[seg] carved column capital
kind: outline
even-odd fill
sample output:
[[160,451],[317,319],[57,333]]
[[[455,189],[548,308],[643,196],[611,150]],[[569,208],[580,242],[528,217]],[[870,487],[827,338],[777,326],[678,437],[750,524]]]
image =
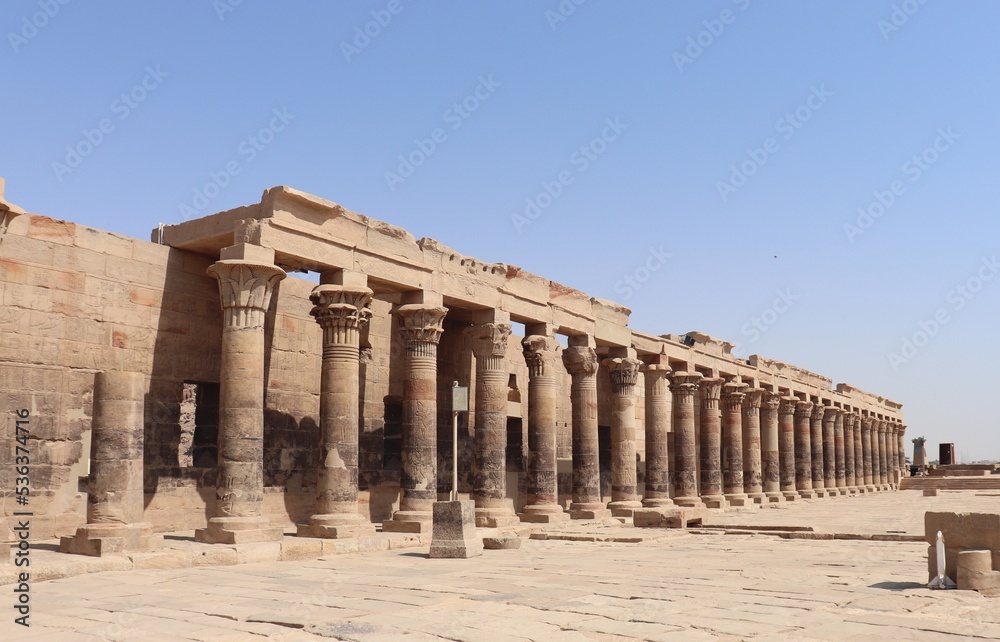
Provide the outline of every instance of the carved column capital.
[[408,304],[399,306],[396,311],[400,335],[409,354],[418,356],[427,351],[429,346],[437,346],[443,331],[443,320],[448,311],[446,307],[440,306],[428,306],[420,304]]
[[862,416],[861,423],[863,431],[871,431],[873,419],[869,416]]
[[823,420],[827,407],[820,402],[813,403],[812,415],[812,419],[816,419]]
[[843,411],[839,408],[826,406],[824,409],[824,420],[827,421],[832,420],[836,420],[840,415]]
[[472,327],[471,333],[473,354],[477,359],[500,358],[505,358],[508,346],[508,340],[512,330],[509,323],[491,323],[478,324]]
[[747,389],[743,405],[744,410],[750,413],[758,411],[761,407],[765,391],[759,388]]
[[553,365],[560,346],[554,337],[545,335],[530,335],[522,340],[523,355],[529,371],[529,377],[554,376],[554,371]]
[[780,394],[768,391],[762,390],[762,396],[761,407],[768,411],[777,412],[780,407],[782,398]]
[[323,344],[356,343],[359,330],[368,322],[371,315],[370,304],[374,292],[370,288],[327,284],[321,284],[313,289],[309,297],[314,306],[310,313],[323,329]]
[[792,396],[780,397],[780,407],[779,411],[781,415],[786,416],[795,415],[797,411],[800,400],[796,397]]
[[796,406],[795,415],[799,418],[811,418],[814,404],[810,401],[805,401],[796,399]]
[[621,396],[635,396],[635,385],[637,381],[640,367],[642,362],[634,358],[627,357],[625,358],[608,358],[602,362],[609,371],[612,385],[612,391],[614,395]]
[[724,380],[720,378],[709,378],[701,381],[699,385],[702,395],[702,400],[703,408],[711,410],[718,409],[721,395],[721,391]]
[[569,373],[574,376],[581,375],[591,376],[596,373],[600,365],[600,361],[594,348],[587,346],[570,346],[562,350],[562,358],[564,366]]
[[740,410],[743,402],[746,397],[746,392],[750,386],[738,380],[734,380],[723,384],[721,391],[721,397],[728,410]]
[[854,413],[845,411],[844,422],[845,429],[853,429],[855,422],[856,415]]
[[680,400],[692,400],[699,387],[699,383],[702,378],[701,374],[696,372],[682,371],[676,371],[667,376],[670,378],[670,391]]
[[286,276],[284,270],[272,264],[257,263],[250,261],[234,259],[217,261],[206,270],[218,280],[225,328],[252,328],[263,327],[265,314],[269,306],[274,286]]

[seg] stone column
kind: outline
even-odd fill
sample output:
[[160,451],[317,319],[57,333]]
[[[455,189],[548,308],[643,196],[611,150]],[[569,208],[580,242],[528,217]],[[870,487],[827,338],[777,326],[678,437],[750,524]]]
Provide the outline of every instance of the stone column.
[[695,398],[702,375],[696,372],[681,371],[670,374],[673,412],[674,450],[674,504],[686,507],[698,507],[704,505],[699,496],[697,466],[696,433],[695,422]]
[[883,420],[879,420],[878,429],[880,472],[880,480],[881,490],[890,490],[890,458],[888,449],[887,430],[887,422]]
[[562,357],[565,368],[571,375],[573,484],[573,500],[570,506],[570,516],[574,519],[600,519],[612,516],[601,498],[598,429],[598,405],[596,375],[600,363],[596,353],[593,337],[582,335],[568,337],[569,346],[563,350]]
[[437,351],[447,310],[440,295],[430,292],[420,292],[407,295],[414,302],[401,305],[396,310],[398,328],[405,352],[402,412],[402,424],[400,506],[391,519],[383,522],[383,532],[427,533],[432,531],[433,506],[437,499]]
[[797,450],[798,446],[797,429],[795,417],[799,400],[794,397],[780,397],[779,416],[779,439],[780,487],[783,497],[786,501],[793,501],[799,497],[797,489]]
[[811,433],[810,437],[811,443],[811,473],[813,488],[816,497],[829,497],[825,483],[825,449],[823,429],[823,420],[825,409],[820,400],[813,405],[811,419]]
[[60,544],[61,552],[95,556],[157,550],[162,547],[163,536],[152,534],[152,524],[144,521],[143,453],[144,447],[144,375],[136,372],[100,372],[95,375],[91,444],[91,468],[87,483],[87,523],[77,529],[75,536],[62,538]]
[[310,312],[322,329],[322,355],[319,422],[320,434],[316,508],[308,523],[298,525],[297,535],[305,537],[332,538],[351,538],[374,534],[374,526],[358,512],[359,402],[360,332],[371,316],[370,303],[374,292],[367,287],[365,275],[340,273],[332,275],[332,283],[324,283],[314,288],[309,297],[314,306]]
[[645,428],[646,464],[643,506],[653,508],[673,505],[670,495],[670,457],[668,443],[671,426],[671,405],[669,381],[667,376],[671,371],[665,355],[656,355],[645,365],[644,372],[645,394]]
[[522,522],[546,523],[566,520],[570,517],[558,502],[556,433],[556,390],[555,361],[558,355],[559,346],[556,340],[546,329],[544,334],[531,334],[522,340],[524,357],[529,371],[529,396],[528,441],[529,451],[527,481],[527,504],[519,516]]
[[906,464],[905,449],[905,435],[906,425],[899,424],[897,432],[897,446],[901,478],[910,476],[910,470]]
[[507,404],[508,372],[506,356],[511,327],[503,314],[499,319],[473,326],[471,336],[476,372],[475,400],[473,494],[477,526],[496,528],[511,527],[519,522],[507,497],[506,478]]
[[637,491],[637,471],[635,429],[636,414],[635,405],[636,391],[639,369],[642,363],[634,357],[634,349],[628,348],[628,356],[605,359],[603,363],[610,373],[612,393],[611,435],[612,449],[612,501],[607,505],[614,516],[631,517],[634,510],[642,507]]
[[884,448],[884,437],[880,441],[879,420],[873,417],[870,424],[872,456],[872,471],[873,487],[875,491],[882,491],[882,467],[883,459],[882,448]]
[[723,474],[723,491],[727,502],[733,506],[744,506],[750,501],[748,496],[744,491],[744,475],[743,458],[744,454],[742,408],[748,386],[739,377],[724,384],[721,391],[725,463]]
[[[827,406],[824,410],[823,419],[823,440],[824,444],[823,457],[824,486],[828,496],[839,496],[837,480],[837,459],[836,418],[837,412],[835,408]],[[841,462],[843,444],[841,438]]]
[[874,479],[874,457],[873,457],[871,433],[872,419],[869,415],[864,415],[861,421],[862,429],[862,439],[863,461],[865,492],[871,493],[875,492]]
[[700,472],[700,496],[708,508],[725,508],[726,502],[722,492],[721,455],[721,427],[720,398],[723,379],[719,378],[704,379],[700,384],[702,399],[701,425]]
[[263,515],[264,357],[264,336],[265,318],[275,285],[285,277],[285,272],[273,264],[274,250],[244,244],[240,244],[222,249],[220,260],[208,268],[208,273],[218,279],[223,313],[223,326],[221,356],[216,501],[206,528],[196,530],[195,539],[200,542],[230,544],[282,540],[282,528],[272,526]]
[[753,502],[757,504],[765,503],[766,497],[763,491],[762,474],[762,445],[760,410],[764,389],[755,388],[747,391],[743,406],[743,483],[744,491]]
[[775,503],[783,501],[784,497],[781,493],[780,474],[779,417],[780,396],[772,392],[764,392],[760,414],[761,432],[761,444],[762,484],[767,503]]
[[853,415],[855,460],[855,484],[858,493],[865,493],[867,490],[865,479],[865,450],[863,438],[862,417],[860,413],[854,411]]
[[813,402],[800,400],[796,403],[795,418],[796,423],[795,438],[795,483],[799,497],[811,499],[817,496],[813,489],[813,471],[811,437],[812,437],[811,420],[813,408]]
[[848,494],[857,494],[855,456],[854,429],[854,423],[855,415],[849,411],[845,411],[843,415],[844,457],[845,488]]

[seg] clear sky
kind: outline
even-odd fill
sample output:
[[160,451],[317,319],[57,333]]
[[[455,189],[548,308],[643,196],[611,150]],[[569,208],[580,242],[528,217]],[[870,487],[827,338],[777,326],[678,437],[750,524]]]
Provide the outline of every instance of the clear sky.
[[277,3],[260,0],[122,1],[13,0],[0,4],[2,100],[0,176],[7,177],[7,198],[28,210],[142,238],[159,222],[170,223],[257,201],[265,188],[284,183],[435,239],[482,260],[506,262],[630,307],[634,328],[655,333],[701,331],[741,344],[737,352],[780,359],[902,402],[911,437],[926,436],[932,457],[939,442],[955,442],[962,459],[1000,458],[1000,426],[992,403],[998,396],[1000,293],[1000,224],[996,212],[1000,141],[998,2],[927,0],[624,2],[593,0],[479,2],[394,0]]

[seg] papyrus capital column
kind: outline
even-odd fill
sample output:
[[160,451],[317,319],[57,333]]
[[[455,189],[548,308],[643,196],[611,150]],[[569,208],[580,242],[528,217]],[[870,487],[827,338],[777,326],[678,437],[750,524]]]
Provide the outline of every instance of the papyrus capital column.
[[775,392],[763,391],[760,411],[761,437],[761,472],[763,491],[765,495],[765,502],[770,503],[782,502],[784,498],[781,492],[781,485],[779,410],[781,402],[781,396]]
[[780,397],[779,418],[779,442],[780,450],[779,454],[780,468],[780,489],[785,500],[793,501],[799,497],[796,484],[797,478],[797,449],[798,445],[796,415],[799,399],[791,396]]
[[374,533],[374,527],[358,513],[359,404],[360,382],[360,333],[370,320],[373,291],[367,287],[365,275],[340,272],[331,278],[336,282],[317,285],[308,297],[313,305],[310,313],[322,329],[322,348],[319,427],[320,434],[316,508],[308,523],[298,525],[298,536],[326,538],[350,538]]
[[845,486],[848,493],[853,494],[857,493],[854,429],[855,416],[852,412],[846,411],[843,414],[844,454]]
[[145,378],[140,372],[100,372],[95,375],[91,443],[91,467],[87,482],[87,523],[77,529],[75,536],[61,538],[60,548],[62,552],[96,556],[156,550],[162,547],[163,536],[152,534],[152,524],[144,521],[144,496],[143,473]]
[[575,335],[568,338],[568,347],[562,351],[563,365],[571,377],[573,482],[573,500],[570,506],[570,516],[575,519],[597,519],[612,516],[601,498],[598,423],[597,373],[600,363],[595,348],[594,339],[586,335]]
[[897,430],[897,453],[899,464],[901,478],[910,476],[910,470],[906,464],[905,449],[905,434],[906,426],[902,424],[899,424]]
[[732,506],[744,506],[748,501],[748,497],[744,491],[743,445],[743,404],[748,386],[738,377],[723,384],[720,395],[721,399],[724,465],[723,470],[723,490],[726,501]]
[[558,501],[556,409],[556,361],[559,356],[559,344],[546,327],[542,326],[543,334],[531,334],[522,340],[523,353],[529,374],[528,463],[527,486],[527,504],[520,515],[521,520],[527,522],[546,522],[559,521],[570,518]]
[[645,399],[645,426],[646,464],[643,506],[654,508],[673,505],[670,496],[670,468],[669,435],[671,428],[671,400],[670,383],[668,376],[671,372],[666,356],[661,354],[649,358],[644,367]]
[[281,527],[272,527],[263,515],[263,482],[264,332],[265,318],[275,286],[285,277],[285,271],[273,264],[274,250],[246,244],[223,248],[220,260],[208,268],[208,273],[218,280],[223,316],[219,414],[218,459],[216,489],[216,503],[207,527],[196,531],[195,540],[206,543],[237,543],[281,540]]
[[476,508],[477,526],[496,528],[510,526],[518,521],[507,498],[506,481],[507,389],[508,370],[506,358],[511,331],[506,312],[490,321],[476,324],[471,329],[472,350],[476,364],[473,494]]
[[[890,490],[890,469],[889,442],[887,438],[887,429],[888,423],[884,420],[878,420],[877,427],[879,451],[879,481],[877,482],[881,490]],[[873,430],[875,425],[873,421]]]
[[745,400],[742,405],[743,417],[743,483],[744,491],[754,503],[762,504],[767,500],[763,489],[762,466],[762,435],[761,406],[765,390],[758,388],[747,389]]
[[[825,406],[823,418],[823,432],[824,450],[823,454],[824,464],[824,486],[828,496],[840,496],[840,489],[843,485],[843,446],[842,423],[841,425],[840,436],[838,441],[837,418],[840,409],[830,406]],[[838,443],[839,449],[840,474],[838,478]]]
[[697,465],[695,414],[695,400],[702,376],[699,372],[676,371],[669,375],[672,396],[674,439],[674,503],[681,506],[696,507],[703,504],[699,496]]
[[864,415],[861,420],[862,434],[863,463],[865,490],[870,493],[875,492],[874,475],[874,469],[877,453],[873,453],[873,443],[877,443],[877,438],[872,440],[872,417],[868,415]]
[[814,403],[811,418],[811,459],[813,491],[817,497],[826,497],[830,496],[826,489],[825,461],[826,453],[824,427],[823,421],[825,413],[825,409],[821,401]]
[[862,417],[860,412],[852,412],[853,420],[854,442],[854,454],[855,485],[858,493],[862,493],[866,492],[865,478],[864,449],[862,430]]
[[603,361],[603,365],[608,369],[611,381],[612,403],[611,425],[612,457],[612,500],[608,505],[613,515],[630,517],[634,509],[641,507],[637,490],[636,446],[635,437],[635,403],[639,369],[642,363],[634,357],[634,350],[628,349],[629,356],[609,358]]
[[812,427],[811,422],[813,410],[813,403],[806,400],[800,400],[796,402],[795,417],[796,426],[795,435],[795,481],[798,494],[804,498],[813,498],[817,496],[813,489],[813,468]]
[[720,378],[709,378],[701,381],[700,386],[702,404],[701,417],[701,448],[700,452],[701,468],[701,485],[700,491],[703,502],[710,508],[724,508],[726,504],[722,489],[721,452],[721,422],[720,401],[721,391],[724,380]]

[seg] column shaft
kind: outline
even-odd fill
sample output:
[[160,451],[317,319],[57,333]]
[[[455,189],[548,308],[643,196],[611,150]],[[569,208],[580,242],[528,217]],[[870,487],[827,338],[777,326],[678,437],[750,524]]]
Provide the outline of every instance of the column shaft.
[[598,404],[596,374],[599,367],[599,360],[588,336],[570,336],[568,347],[563,351],[562,358],[565,367],[572,377],[571,392],[572,418],[573,498],[570,508],[570,516],[575,519],[595,519],[611,516],[601,498],[598,429]]
[[828,496],[836,496],[840,494],[837,488],[836,465],[836,411],[831,407],[824,407],[823,422],[823,470],[824,486]]
[[764,492],[762,474],[762,442],[760,408],[764,390],[758,388],[749,390],[743,404],[743,490],[753,502],[760,504],[764,502],[766,498]]
[[873,443],[871,430],[872,420],[870,416],[864,416],[861,421],[862,427],[862,440],[863,458],[864,480],[866,492],[875,492],[874,481],[874,470]]
[[761,453],[763,490],[768,502],[780,502],[783,498],[781,492],[779,418],[780,397],[776,394],[771,392],[765,392],[760,414],[761,432]]
[[743,460],[744,456],[743,429],[743,413],[742,408],[748,386],[738,379],[724,384],[721,392],[722,422],[724,441],[723,491],[727,502],[734,506],[744,506],[749,500],[744,491],[744,473]]
[[812,410],[811,423],[811,470],[813,489],[817,497],[827,497],[825,479],[825,448],[823,426],[824,407],[819,403],[815,403]]
[[529,372],[529,396],[528,441],[529,451],[527,481],[527,504],[520,515],[521,521],[532,522],[560,521],[569,517],[558,503],[557,467],[556,398],[556,383],[554,363],[559,347],[554,337],[546,335],[530,335],[521,342]]
[[817,496],[813,490],[812,435],[811,419],[813,404],[808,401],[798,401],[796,406],[795,415],[796,426],[795,435],[795,484],[799,495],[804,498],[813,498]]
[[702,400],[701,424],[700,475],[700,491],[703,502],[710,508],[725,508],[725,499],[722,493],[721,448],[721,416],[719,404],[723,379],[704,379],[700,385]]
[[855,485],[860,493],[867,492],[865,477],[865,459],[864,454],[865,450],[865,446],[863,438],[862,417],[859,413],[855,412],[853,416],[855,459]]
[[785,500],[794,500],[799,496],[797,489],[798,453],[799,443],[796,419],[797,406],[799,401],[796,397],[784,397],[780,399],[779,416],[779,432],[780,489]]
[[853,413],[845,412],[843,418],[844,450],[845,485],[848,492],[852,494],[857,492],[855,457],[854,428],[854,417]]
[[695,507],[702,506],[698,486],[695,416],[695,399],[702,375],[696,372],[673,372],[669,377],[671,382],[670,388],[672,395],[674,439],[674,503],[681,506]]
[[889,486],[889,480],[890,470],[889,468],[890,460],[888,448],[886,429],[886,421],[880,420],[878,426],[879,453],[880,471],[880,483],[883,490],[888,490]]
[[644,374],[645,388],[645,428],[646,464],[644,494],[642,505],[649,507],[668,506],[674,504],[670,497],[670,455],[668,447],[669,434],[671,426],[671,404],[669,382],[667,376],[671,369],[664,363],[654,363],[646,365]]

